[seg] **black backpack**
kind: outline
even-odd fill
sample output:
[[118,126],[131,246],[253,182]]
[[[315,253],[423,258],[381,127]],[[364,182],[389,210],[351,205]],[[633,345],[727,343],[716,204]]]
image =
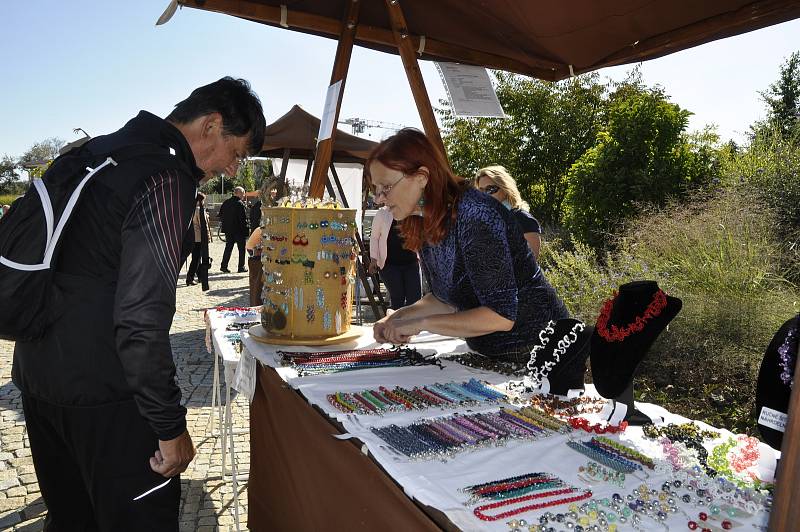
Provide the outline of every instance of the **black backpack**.
[[92,143],[73,149],[55,159],[40,179],[34,179],[24,196],[13,202],[10,209],[0,220],[0,338],[11,340],[32,340],[42,337],[50,323],[51,300],[55,292],[52,287],[54,270],[59,255],[61,238],[69,226],[69,221],[83,194],[95,175],[125,160],[151,154],[164,155],[168,148],[152,144],[134,144],[96,155],[91,149]]

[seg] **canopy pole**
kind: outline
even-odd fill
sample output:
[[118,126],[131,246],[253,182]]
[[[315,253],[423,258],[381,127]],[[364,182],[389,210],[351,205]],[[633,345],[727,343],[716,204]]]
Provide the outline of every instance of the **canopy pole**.
[[409,34],[404,16],[398,0],[385,0],[395,40],[421,120],[426,135],[433,144],[440,150],[447,162],[447,156],[434,113],[417,60],[412,40]]
[[332,149],[337,129],[337,124],[353,47],[358,20],[358,16],[360,4],[360,0],[349,0],[336,53],[330,85],[341,82],[335,107],[331,136],[324,140],[318,141],[309,193],[309,197],[322,198],[327,180],[328,169],[332,159]]
[[290,148],[285,148],[283,151],[281,167],[279,175],[278,186],[278,197],[282,197],[287,195],[286,177],[290,155]]
[[309,157],[305,173],[303,185],[303,189],[307,189],[305,188],[308,187],[313,163],[314,159],[313,157]]
[[[781,448],[781,458],[776,471],[774,499],[769,518],[768,531],[780,531],[793,529],[800,519],[800,506],[796,503],[800,495],[800,443],[800,394],[796,389],[792,388],[790,395],[788,416]],[[800,356],[798,356],[795,366],[795,376],[800,368]]]

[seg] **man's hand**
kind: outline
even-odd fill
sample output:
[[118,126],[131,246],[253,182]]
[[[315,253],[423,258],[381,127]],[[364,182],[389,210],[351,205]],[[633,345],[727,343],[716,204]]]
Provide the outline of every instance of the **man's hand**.
[[189,464],[195,456],[195,449],[188,430],[181,435],[174,439],[166,441],[159,440],[159,450],[155,451],[154,456],[150,458],[150,465],[152,470],[167,478],[171,478],[185,471]]

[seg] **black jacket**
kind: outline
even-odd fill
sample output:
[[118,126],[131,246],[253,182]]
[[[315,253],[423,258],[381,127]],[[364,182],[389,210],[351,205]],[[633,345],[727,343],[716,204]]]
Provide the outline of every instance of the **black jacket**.
[[250,233],[252,234],[253,231],[261,225],[261,210],[262,204],[261,200],[257,200],[250,208],[249,222],[250,224]]
[[134,399],[139,410],[161,440],[176,438],[187,428],[168,334],[175,310],[177,273],[192,244],[191,221],[198,183],[203,173],[196,165],[188,142],[174,126],[144,110],[117,132],[91,140],[82,148],[98,154],[135,144],[151,144],[163,149],[164,153],[138,157],[103,169],[87,187],[64,233],[61,255],[55,268],[55,291],[52,304],[56,321],[40,340],[15,343],[13,381],[24,393],[54,404],[66,406],[93,406]]
[[220,207],[219,216],[221,220],[221,231],[229,237],[234,239],[249,236],[246,208],[243,202],[237,196],[232,196],[224,201]]

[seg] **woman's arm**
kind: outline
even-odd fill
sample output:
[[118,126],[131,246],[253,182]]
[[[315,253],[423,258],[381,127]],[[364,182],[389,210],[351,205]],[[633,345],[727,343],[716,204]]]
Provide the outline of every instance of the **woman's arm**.
[[386,321],[382,333],[386,341],[393,343],[402,343],[407,342],[409,338],[423,330],[447,336],[467,338],[499,331],[508,331],[514,326],[514,322],[504,317],[487,307],[483,306],[459,312],[428,314],[409,317],[397,316],[400,311],[392,315],[392,319]]
[[446,315],[455,313],[455,309],[437,298],[432,294],[428,294],[413,304],[402,308],[386,316],[374,324],[373,331],[376,341],[380,343],[385,343],[393,341],[387,338],[384,333],[388,324],[396,320],[403,320],[418,319],[433,315]]
[[536,232],[527,232],[529,233],[524,233],[524,237],[536,260],[538,261],[538,258],[541,245],[541,235]]

